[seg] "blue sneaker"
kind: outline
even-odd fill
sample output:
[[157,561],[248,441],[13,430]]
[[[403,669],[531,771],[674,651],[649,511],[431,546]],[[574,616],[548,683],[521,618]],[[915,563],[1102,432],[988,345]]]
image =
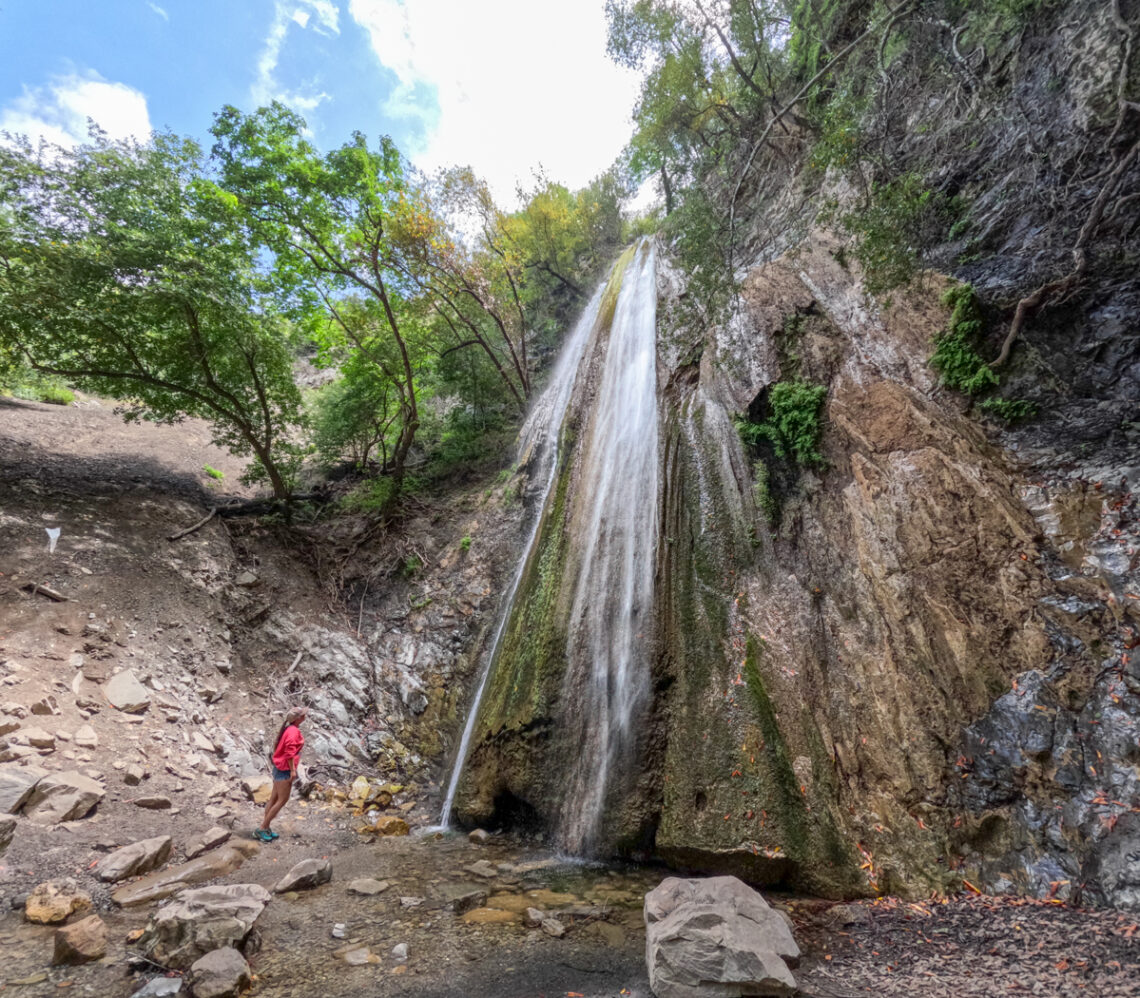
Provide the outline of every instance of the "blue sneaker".
[[258,828],[253,833],[253,837],[259,841],[267,843],[273,841],[276,836],[274,833]]
[[270,840],[276,840],[280,837],[278,832],[272,831],[269,832]]

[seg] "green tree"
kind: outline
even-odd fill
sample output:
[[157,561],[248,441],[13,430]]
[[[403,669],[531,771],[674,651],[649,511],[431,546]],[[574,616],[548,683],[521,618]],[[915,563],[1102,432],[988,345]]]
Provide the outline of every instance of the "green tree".
[[281,294],[258,274],[257,248],[250,241],[238,203],[208,179],[201,150],[193,141],[159,133],[150,143],[113,142],[93,131],[91,143],[68,149],[11,138],[0,150],[0,350],[39,372],[59,376],[90,391],[124,398],[125,417],[172,423],[190,415],[210,421],[216,442],[240,454],[252,455],[279,499],[292,491],[290,435],[303,419],[283,334],[285,321],[277,307]]

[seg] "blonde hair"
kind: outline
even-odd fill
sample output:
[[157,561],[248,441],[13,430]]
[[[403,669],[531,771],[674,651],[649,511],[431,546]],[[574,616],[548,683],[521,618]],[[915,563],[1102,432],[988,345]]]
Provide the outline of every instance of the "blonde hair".
[[280,745],[281,739],[287,727],[306,717],[309,711],[307,707],[303,706],[299,706],[290,709],[287,713],[275,739],[272,754],[276,754],[277,749]]

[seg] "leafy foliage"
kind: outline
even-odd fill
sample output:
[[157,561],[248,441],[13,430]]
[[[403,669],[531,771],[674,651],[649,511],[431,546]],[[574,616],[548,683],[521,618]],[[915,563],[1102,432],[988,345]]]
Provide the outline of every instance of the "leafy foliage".
[[980,402],[980,408],[997,416],[1008,423],[1019,423],[1032,418],[1037,415],[1038,407],[1034,402],[1022,399],[1013,399],[994,397]]
[[771,386],[768,396],[768,414],[760,423],[741,418],[736,419],[736,427],[745,443],[755,447],[762,441],[769,443],[778,458],[793,461],[801,466],[821,468],[827,465],[818,448],[822,433],[821,412],[827,389],[825,385],[817,385],[801,380],[777,382]]
[[935,337],[935,349],[929,363],[942,374],[942,383],[964,394],[973,396],[998,385],[999,377],[977,352],[976,345],[983,328],[983,321],[974,290],[969,284],[950,287],[942,296],[942,302],[953,309],[947,328]]

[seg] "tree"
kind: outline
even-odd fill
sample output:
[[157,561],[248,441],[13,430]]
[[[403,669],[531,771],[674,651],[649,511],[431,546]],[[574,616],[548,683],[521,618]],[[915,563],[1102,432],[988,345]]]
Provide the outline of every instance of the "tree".
[[256,247],[250,242],[237,203],[207,178],[201,150],[194,142],[159,133],[147,144],[111,141],[94,131],[91,143],[70,149],[12,139],[0,151],[0,350],[15,356],[37,371],[60,376],[92,392],[124,398],[125,417],[172,423],[190,415],[210,421],[216,442],[240,454],[252,454],[279,499],[291,493],[290,434],[303,418],[283,334],[285,320],[276,307],[281,295],[258,274]]

